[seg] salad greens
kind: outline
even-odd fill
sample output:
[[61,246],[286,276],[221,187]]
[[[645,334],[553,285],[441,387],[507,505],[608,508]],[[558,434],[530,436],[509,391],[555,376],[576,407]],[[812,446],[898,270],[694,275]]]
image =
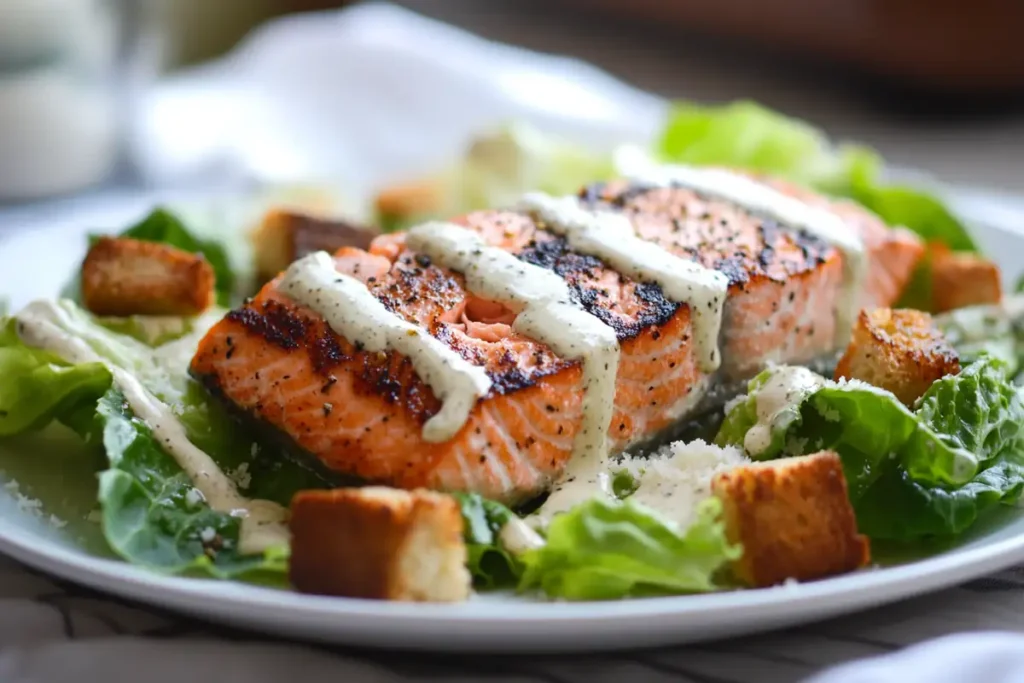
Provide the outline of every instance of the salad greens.
[[528,551],[521,558],[525,568],[520,585],[521,589],[540,588],[547,596],[572,600],[592,600],[709,591],[719,587],[714,576],[726,563],[741,556],[741,549],[728,543],[721,515],[721,503],[712,497],[699,506],[696,521],[683,532],[676,530],[647,508],[629,501],[589,500],[554,518],[548,528],[545,546]]
[[499,534],[503,526],[517,515],[503,505],[474,494],[457,493],[453,495],[460,504],[464,525],[464,537],[467,548],[467,566],[477,586],[481,588],[496,588],[515,586],[524,568],[518,558],[503,547],[499,540]]
[[951,311],[934,317],[934,323],[956,349],[962,360],[969,362],[985,353],[1006,363],[1009,373],[1019,378],[1024,370],[1024,295],[1005,296],[999,304],[974,306]]
[[208,573],[222,579],[254,573],[264,574],[267,581],[275,574],[281,582],[287,571],[288,547],[272,548],[259,555],[242,555],[239,551],[240,518],[212,510],[197,494],[189,477],[160,446],[144,423],[134,417],[118,388],[111,388],[99,400],[95,413],[103,425],[102,441],[110,466],[99,477],[99,495],[104,533],[112,549],[131,563],[166,573]]
[[[967,228],[936,195],[923,189],[886,180],[883,161],[873,150],[854,145],[833,146],[821,131],[802,121],[788,117],[751,102],[741,101],[721,106],[703,106],[681,102],[672,108],[668,122],[656,146],[656,153],[660,160],[686,164],[732,166],[774,175],[829,195],[852,200],[877,214],[889,226],[902,226],[914,232],[927,242],[942,244],[956,251],[977,251],[977,246]],[[925,258],[905,291],[901,305],[926,310],[931,308],[930,264]]]
[[109,386],[111,381],[110,371],[100,363],[70,365],[50,353],[24,346],[18,338],[14,320],[8,320],[0,333],[0,396],[0,436],[10,436],[41,429],[53,421],[74,412],[82,406],[90,407]]
[[751,102],[740,101],[722,106],[703,106],[681,102],[672,108],[668,122],[656,146],[656,153],[660,160],[686,164],[731,166],[771,174],[831,195],[852,199],[876,213],[890,226],[905,226],[928,241],[940,242],[955,250],[975,251],[976,246],[965,226],[934,196],[920,189],[886,182],[883,177],[883,163],[876,153],[862,146],[846,145],[834,148],[822,132],[802,121],[788,117]]
[[109,468],[100,474],[99,499],[105,537],[112,548],[130,562],[168,573],[203,572],[222,577],[246,574],[248,578],[264,580],[275,574],[282,578],[286,566],[287,548],[275,548],[259,556],[242,557],[237,550],[238,519],[211,510],[192,490],[186,474],[153,438],[147,426],[133,417],[113,382],[108,365],[130,371],[158,399],[171,407],[182,423],[190,441],[209,454],[247,496],[287,505],[296,490],[327,487],[330,483],[296,463],[292,456],[258,441],[186,374],[189,356],[209,321],[200,318],[191,334],[155,348],[105,328],[70,301],[56,303],[52,322],[89,345],[105,362],[72,365],[48,353],[26,346],[16,333],[14,320],[4,321],[4,332],[0,337],[0,370],[6,379],[0,386],[0,437],[40,430],[55,419],[104,451]]
[[684,102],[677,103],[671,108],[667,123],[655,147],[657,156],[663,161],[693,165],[723,165],[782,176],[794,182],[834,194],[847,194],[855,184],[862,184],[875,175],[880,164],[878,157],[871,151],[861,146],[846,146],[835,149],[819,130],[802,121],[790,118],[752,102],[741,101],[723,106],[705,106]]
[[517,515],[504,506],[474,494],[454,494],[462,509],[468,555],[467,565],[478,588],[516,587],[521,591],[540,589],[549,597],[570,600],[601,600],[650,595],[709,591],[722,586],[716,574],[728,561],[738,558],[742,549],[727,542],[721,504],[716,498],[704,501],[697,513],[695,522],[682,533],[660,518],[656,512],[631,501],[589,500],[554,518],[546,531],[546,542],[542,547],[516,555],[504,548],[499,540],[500,530]]
[[[820,388],[794,396],[792,413],[772,424],[772,447],[750,456],[761,459],[807,454],[832,449],[841,457],[860,531],[874,538],[908,539],[926,536],[951,536],[965,530],[982,512],[997,503],[1013,503],[1024,488],[1024,391],[1011,383],[1005,363],[985,355],[967,365],[960,374],[938,379],[910,411],[891,394],[861,382],[823,382]],[[715,442],[743,447],[745,435],[755,425],[758,395],[772,374],[785,369],[769,369],[750,383],[750,394],[731,408]]]

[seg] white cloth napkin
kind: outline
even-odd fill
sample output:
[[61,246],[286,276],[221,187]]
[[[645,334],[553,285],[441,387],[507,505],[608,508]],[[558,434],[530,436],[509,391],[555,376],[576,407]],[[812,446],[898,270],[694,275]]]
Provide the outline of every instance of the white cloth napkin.
[[666,109],[665,101],[625,84],[586,63],[490,42],[458,29],[387,4],[369,3],[338,12],[301,15],[277,20],[257,30],[228,58],[165,82],[142,106],[146,113],[138,146],[143,171],[158,184],[194,176],[196,170],[212,166],[222,173],[226,167],[250,179],[268,182],[331,180],[358,194],[408,174],[433,170],[461,152],[472,135],[512,120],[527,122],[596,149],[610,149],[623,142],[647,142],[659,128]]
[[[471,133],[512,119],[528,121],[598,148],[651,139],[664,115],[665,103],[582,63],[497,45],[388,5],[373,4],[334,13],[288,18],[262,28],[225,60],[167,81],[147,99],[146,136],[138,142],[148,179],[163,186],[194,179],[199,171],[263,182],[338,179],[353,196],[397,176],[425,170],[459,152]],[[869,659],[820,674],[813,683],[940,683],[1024,681],[1024,637],[1005,632],[1024,631],[1024,571],[1011,571],[952,590],[811,627],[726,642],[649,652],[542,658],[390,654],[276,643],[259,636],[224,630],[124,603],[73,586],[55,583],[0,557],[0,681],[14,683],[61,681],[151,681],[155,683],[262,683],[300,676],[306,681],[465,681],[482,679],[552,682],[650,680],[726,683],[733,681],[794,682],[850,660]],[[1004,632],[958,636],[889,654],[929,638],[976,630]],[[1010,202],[1002,202],[998,220],[1024,223]],[[989,200],[975,195],[962,199],[979,212]]]

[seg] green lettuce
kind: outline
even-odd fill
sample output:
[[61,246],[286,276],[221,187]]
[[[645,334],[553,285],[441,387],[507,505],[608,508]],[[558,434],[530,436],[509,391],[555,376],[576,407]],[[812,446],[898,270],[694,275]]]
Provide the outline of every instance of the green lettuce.
[[503,526],[517,515],[502,504],[483,498],[477,494],[453,493],[460,506],[464,523],[464,538],[467,548],[467,566],[477,586],[484,589],[514,586],[522,573],[522,566],[515,556],[503,547],[499,539],[499,534]]
[[880,163],[876,155],[866,148],[854,146],[833,147],[823,133],[802,121],[788,117],[749,101],[738,101],[722,106],[705,106],[683,102],[674,105],[656,146],[657,155],[664,161],[700,166],[707,165],[730,166],[784,177],[798,183],[832,193],[845,194],[854,186],[875,177]]
[[215,313],[196,318],[189,334],[154,348],[130,336],[117,333],[99,324],[94,317],[68,300],[52,304],[54,313],[50,317],[63,331],[82,340],[105,361],[131,373],[155,396],[173,410],[184,427],[190,441],[210,455],[224,471],[236,479],[243,494],[287,504],[296,490],[307,488],[322,488],[330,484],[324,473],[305,467],[307,459],[287,445],[276,443],[237,421],[228,411],[188,374],[187,369],[199,340],[219,317]]
[[207,574],[220,578],[243,577],[282,581],[287,571],[288,547],[272,548],[261,554],[243,556],[239,551],[240,518],[215,511],[196,497],[190,478],[160,446],[147,426],[133,415],[123,395],[113,387],[98,400],[97,414],[103,425],[102,438],[110,468],[100,474],[99,495],[105,537],[113,550],[132,564],[167,573]]
[[7,437],[38,430],[55,420],[73,413],[84,404],[87,408],[110,386],[111,376],[106,367],[99,363],[70,365],[53,355],[43,351],[26,347],[19,342],[14,320],[5,320],[0,335],[0,437]]
[[[721,106],[701,106],[682,102],[673,107],[654,151],[664,161],[689,164],[729,166],[774,175],[830,195],[854,200],[875,213],[889,225],[906,227],[927,241],[941,243],[957,251],[977,251],[977,246],[966,227],[937,196],[921,188],[886,182],[882,160],[874,151],[858,146],[834,146],[822,132],[806,123],[747,101],[741,101]],[[924,306],[930,302],[930,281],[925,263],[908,288],[906,302]]]
[[970,362],[985,354],[1006,362],[1009,374],[1019,375],[1024,368],[1024,295],[1010,295],[997,304],[973,306],[955,310],[934,317],[934,322],[958,353],[962,361]]
[[[239,558],[236,547],[224,547],[223,559],[193,537],[195,528],[233,546],[237,540],[237,520],[211,510],[203,502],[187,506],[187,479],[175,461],[153,439],[148,428],[133,416],[112,384],[111,373],[104,363],[70,364],[56,357],[25,345],[16,334],[16,320],[5,321],[5,333],[0,336],[0,372],[8,373],[0,387],[0,403],[9,414],[0,420],[0,436],[11,436],[40,429],[55,419],[70,427],[89,443],[101,444],[110,466],[101,476],[99,498],[101,505],[104,535],[112,548],[131,562],[167,572],[201,572],[220,577],[262,570],[279,573],[288,549],[279,549],[251,558]],[[236,421],[187,374],[187,361],[206,325],[200,323],[191,335],[155,348],[105,328],[69,300],[47,305],[47,320],[88,345],[107,364],[132,373],[151,393],[178,416],[190,441],[210,455],[244,495],[287,505],[297,490],[327,487],[332,483],[298,463],[297,456],[285,447],[258,441],[248,428]]]
[[546,544],[541,548],[525,552],[520,558],[525,567],[520,583],[520,590],[540,589],[550,597],[571,600],[600,600],[709,591],[719,588],[714,576],[726,563],[740,556],[741,550],[727,541],[721,515],[721,503],[716,499],[706,500],[699,508],[696,521],[682,534],[645,507],[632,502],[592,499],[554,517],[547,531]]
[[[980,514],[998,502],[1013,503],[1022,490],[1024,403],[1020,390],[1009,381],[1006,363],[983,355],[957,375],[944,377],[934,383],[911,411],[891,394],[860,382],[826,383],[820,389],[795,397],[796,418],[772,425],[772,443],[783,443],[782,448],[756,457],[801,456],[826,449],[837,451],[842,461],[860,531],[874,538],[906,539],[925,536],[952,536],[965,530]],[[758,384],[751,383],[751,395],[731,408],[716,440],[718,444],[743,446],[745,435],[755,423],[757,391],[766,382],[763,377]]]

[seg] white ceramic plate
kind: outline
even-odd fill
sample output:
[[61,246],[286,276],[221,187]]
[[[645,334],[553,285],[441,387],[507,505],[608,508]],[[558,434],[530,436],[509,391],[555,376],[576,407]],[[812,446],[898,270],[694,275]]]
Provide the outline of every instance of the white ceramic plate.
[[[586,604],[529,603],[510,596],[479,598],[458,606],[418,605],[312,597],[237,583],[163,577],[105,557],[98,529],[86,519],[96,497],[89,467],[56,435],[49,444],[28,454],[9,444],[0,450],[0,551],[41,570],[124,597],[247,628],[340,644],[468,651],[575,651],[664,645],[742,634],[828,617],[938,589],[1024,561],[1024,511],[1010,510],[981,527],[954,549],[923,560],[812,583],[731,593]],[[115,198],[102,204],[74,206],[72,211],[27,225],[0,241],[0,271],[3,285],[16,307],[37,296],[53,296],[81,257],[86,229],[122,226],[145,208],[146,200]],[[1012,275],[1024,269],[1024,234],[991,224],[979,224],[976,231],[985,249]],[[43,509],[24,504],[26,498],[43,500]]]

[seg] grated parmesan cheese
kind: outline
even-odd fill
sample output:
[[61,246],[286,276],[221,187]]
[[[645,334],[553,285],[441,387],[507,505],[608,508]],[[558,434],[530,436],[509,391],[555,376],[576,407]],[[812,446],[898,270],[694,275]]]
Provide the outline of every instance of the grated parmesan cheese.
[[719,447],[699,440],[688,443],[675,442],[661,449],[647,459],[634,459],[625,463],[625,469],[638,481],[638,487],[630,499],[653,509],[683,530],[692,523],[698,504],[711,496],[711,482],[715,476],[750,461],[737,447]]
[[191,507],[195,507],[205,500],[205,498],[199,490],[195,488],[191,488],[186,495],[185,498],[187,505]]

